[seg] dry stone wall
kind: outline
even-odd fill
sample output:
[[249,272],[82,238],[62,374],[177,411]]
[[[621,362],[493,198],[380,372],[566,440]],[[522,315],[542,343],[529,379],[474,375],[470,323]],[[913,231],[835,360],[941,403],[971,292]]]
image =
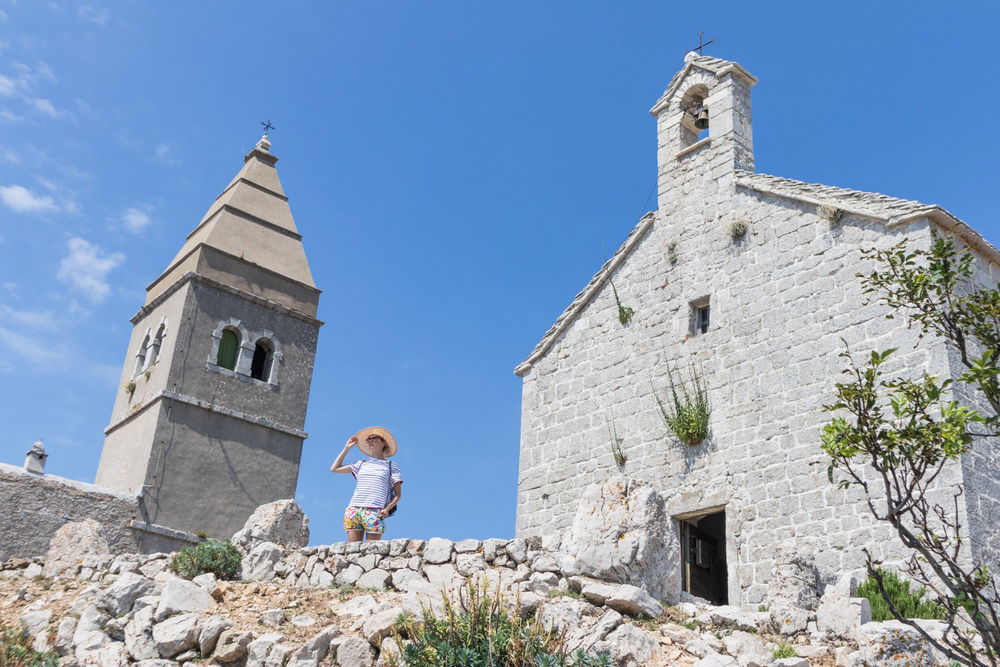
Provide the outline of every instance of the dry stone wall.
[[114,553],[135,551],[137,546],[133,532],[128,526],[137,513],[137,503],[134,496],[50,475],[39,475],[28,473],[22,468],[0,463],[0,561],[15,557],[40,557],[46,554],[51,537],[67,522],[91,519],[101,524],[109,546]]

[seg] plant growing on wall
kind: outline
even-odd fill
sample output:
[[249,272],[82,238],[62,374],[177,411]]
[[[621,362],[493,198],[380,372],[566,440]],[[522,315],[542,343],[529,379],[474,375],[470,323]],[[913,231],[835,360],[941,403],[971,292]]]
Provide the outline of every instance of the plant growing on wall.
[[125,389],[129,394],[133,394],[136,388],[136,385],[134,381],[130,381],[125,384]]
[[[896,350],[875,351],[860,365],[845,351],[847,381],[836,384],[836,402],[826,408],[837,414],[822,431],[822,448],[829,457],[828,478],[842,488],[856,486],[864,492],[868,509],[876,519],[891,526],[911,555],[905,566],[906,577],[927,590],[944,611],[945,633],[935,638],[908,617],[894,597],[892,582],[880,574],[879,565],[865,549],[868,573],[893,617],[915,629],[923,638],[955,663],[977,667],[1000,665],[1000,593],[994,573],[973,558],[959,510],[964,486],[945,484],[945,467],[960,465],[962,456],[975,444],[990,448],[1000,425],[1000,286],[980,288],[973,283],[973,255],[936,234],[929,249],[909,251],[906,240],[887,250],[862,250],[863,258],[879,262],[881,268],[861,277],[865,293],[891,309],[887,317],[904,316],[922,335],[945,343],[965,370],[958,378],[942,380],[926,373],[916,378],[889,377],[884,366]],[[967,628],[971,628],[984,647],[978,651]],[[995,456],[995,449],[984,450],[984,456]]]
[[672,241],[667,244],[667,258],[669,262],[673,265],[677,263],[678,259],[677,250],[677,241]]
[[820,205],[817,209],[818,216],[832,224],[836,224],[840,222],[846,211],[831,205]]
[[618,316],[619,322],[623,325],[627,325],[634,314],[634,310],[630,307],[622,304],[613,282],[609,280],[618,309]]
[[613,418],[607,420],[607,424],[611,443],[611,451],[616,464],[621,468],[627,462],[627,457],[621,447],[623,439],[618,436]]
[[703,378],[692,369],[689,382],[675,381],[673,372],[668,369],[670,401],[664,402],[654,387],[653,392],[666,427],[682,442],[692,446],[697,445],[704,441],[708,434],[711,410],[706,387]]
[[749,224],[744,218],[738,218],[730,223],[727,230],[731,241],[735,243],[744,238],[749,230]]

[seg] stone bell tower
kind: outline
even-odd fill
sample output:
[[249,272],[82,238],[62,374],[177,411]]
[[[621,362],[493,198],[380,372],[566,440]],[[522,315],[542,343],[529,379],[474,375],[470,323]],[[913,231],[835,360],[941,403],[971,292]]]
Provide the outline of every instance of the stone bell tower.
[[663,214],[672,213],[672,205],[694,191],[702,190],[704,199],[713,199],[717,191],[733,186],[736,170],[754,172],[751,89],[758,80],[737,63],[699,54],[692,51],[686,54],[684,67],[673,77],[666,90],[650,110],[657,120],[658,156],[658,208]]
[[208,210],[164,272],[147,289],[145,304],[131,320],[133,329],[96,478],[97,485],[140,495],[140,515],[134,526],[150,543],[169,544],[172,538],[189,539],[194,532],[227,538],[239,529],[257,505],[295,496],[302,443],[308,435],[303,431],[320,322],[315,318],[320,291],[315,287],[303,246],[275,167],[267,134],[245,157],[243,167]]

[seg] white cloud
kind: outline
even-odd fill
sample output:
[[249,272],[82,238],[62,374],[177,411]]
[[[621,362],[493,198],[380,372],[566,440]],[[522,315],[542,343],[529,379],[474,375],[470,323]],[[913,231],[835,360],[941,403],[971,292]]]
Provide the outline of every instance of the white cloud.
[[43,61],[39,61],[35,69],[39,76],[40,77],[53,83],[57,83],[57,78],[49,65]]
[[58,326],[52,311],[18,310],[0,302],[0,314],[6,323],[32,329],[49,330],[56,329]]
[[173,157],[173,149],[168,143],[158,143],[154,150],[154,158],[158,161],[168,165],[175,165],[179,163],[179,160]]
[[57,364],[64,365],[65,358],[63,346],[59,344],[54,345],[50,337],[39,337],[32,335],[28,335],[0,327],[0,341],[6,350],[7,358],[19,357],[37,366],[52,366]]
[[23,116],[21,116],[7,110],[0,110],[0,117],[10,122],[19,122],[23,120]]
[[0,159],[11,164],[16,164],[20,163],[21,159],[20,155],[12,149],[0,146]]
[[84,19],[101,26],[106,26],[110,18],[110,11],[106,8],[97,9],[90,5],[83,5],[78,10],[78,16]]
[[51,197],[37,195],[29,189],[19,185],[12,185],[8,186],[0,186],[0,201],[16,212],[29,212],[33,213],[55,211],[59,208]]
[[60,192],[63,188],[59,184],[55,182],[40,176],[34,176],[38,182],[47,190],[51,192]]
[[14,96],[17,92],[17,82],[14,80],[4,75],[0,74],[0,95],[5,96]]
[[77,109],[82,116],[90,120],[95,120],[98,118],[98,114],[94,108],[86,101],[78,98],[75,102]]
[[8,16],[6,12],[1,9],[0,10],[0,22],[5,22],[8,18]]
[[57,278],[69,284],[93,302],[102,302],[110,291],[107,274],[125,260],[125,255],[119,252],[107,254],[98,246],[75,236],[67,241],[68,255],[61,260],[57,274]]
[[135,207],[129,207],[122,215],[120,221],[125,228],[134,233],[140,233],[153,222],[147,213],[140,209]]
[[31,102],[38,111],[51,118],[58,118],[66,114],[66,112],[56,109],[50,100],[43,98],[36,98]]

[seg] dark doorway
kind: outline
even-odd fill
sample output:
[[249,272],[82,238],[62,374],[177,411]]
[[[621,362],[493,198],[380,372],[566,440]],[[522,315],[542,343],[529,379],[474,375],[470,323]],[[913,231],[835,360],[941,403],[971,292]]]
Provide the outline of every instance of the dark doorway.
[[725,510],[678,520],[680,529],[682,577],[682,590],[718,605],[728,604],[728,590],[725,537]]

